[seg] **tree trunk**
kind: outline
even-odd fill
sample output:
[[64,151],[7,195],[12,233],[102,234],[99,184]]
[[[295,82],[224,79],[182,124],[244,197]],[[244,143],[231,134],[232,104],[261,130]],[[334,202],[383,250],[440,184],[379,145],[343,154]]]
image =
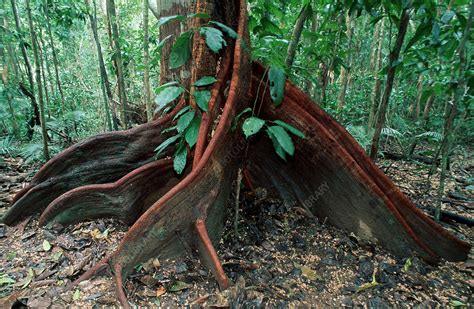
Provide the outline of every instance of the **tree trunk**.
[[121,107],[121,117],[122,125],[125,129],[128,127],[127,108],[127,100],[125,87],[124,74],[123,63],[122,59],[120,43],[119,38],[120,38],[119,33],[117,22],[117,18],[114,0],[106,0],[107,14],[111,29],[112,35],[112,40],[114,55],[114,61],[116,65],[116,72],[118,85],[119,95],[119,99]]
[[59,63],[57,58],[57,54],[54,42],[51,28],[51,24],[49,19],[48,0],[43,0],[45,11],[46,24],[47,28],[49,41],[52,51],[52,55],[55,74],[56,84],[60,95],[61,103],[61,116],[64,122],[66,133],[67,129],[66,123],[64,118],[66,110],[65,103],[65,98],[59,74]]
[[32,128],[35,125],[41,125],[41,118],[37,102],[34,93],[34,89],[33,74],[31,66],[26,49],[26,44],[21,34],[22,32],[20,24],[20,20],[18,16],[18,13],[16,5],[16,0],[11,0],[11,4],[14,17],[15,21],[16,30],[20,37],[20,43],[23,59],[26,67],[26,71],[28,78],[29,84],[29,88],[23,85],[20,85],[20,89],[24,94],[28,96],[31,102],[32,107],[33,111],[33,117],[29,122]]
[[340,113],[344,107],[348,81],[350,76],[351,66],[352,39],[353,27],[353,21],[348,12],[346,18],[346,26],[347,28],[346,33],[348,44],[347,50],[348,54],[346,61],[347,68],[343,67],[341,70],[341,74],[340,78],[341,82],[341,86],[337,101],[337,112]]
[[408,112],[409,116],[409,118],[415,121],[418,119],[420,113],[421,105],[421,101],[423,90],[423,76],[421,73],[418,78],[417,85],[417,95],[415,101],[411,104],[410,104]]
[[302,8],[300,13],[295,24],[290,42],[288,48],[285,63],[288,68],[291,68],[295,57],[296,52],[300,39],[304,24],[306,20],[312,11],[310,4],[305,4]]
[[379,29],[378,37],[376,39],[377,44],[374,53],[375,60],[373,70],[374,80],[374,84],[372,92],[371,103],[369,114],[368,125],[368,129],[372,129],[374,127],[376,112],[378,109],[380,103],[381,89],[381,81],[380,77],[379,72],[382,68],[383,63],[382,60],[382,52],[384,37],[384,23],[386,19],[382,18],[381,23]]
[[[236,40],[227,40],[228,47],[219,53],[214,72],[217,81],[213,84],[207,112],[203,112],[196,145],[187,149],[185,154],[193,158],[193,164],[188,164],[181,177],[173,171],[173,155],[178,147],[170,146],[158,160],[154,159],[154,149],[174,134],[162,131],[176,124],[175,117],[182,108],[194,108],[184,95],[172,111],[161,118],[129,130],[98,135],[71,147],[46,164],[33,178],[30,184],[15,196],[14,203],[1,220],[9,225],[24,216],[42,211],[39,224],[68,224],[100,217],[114,217],[131,226],[116,250],[78,278],[73,285],[90,278],[100,269],[110,266],[114,273],[118,298],[124,307],[129,307],[123,288],[123,281],[133,270],[134,266],[153,257],[168,258],[198,253],[204,264],[210,268],[221,288],[227,288],[229,283],[214,246],[219,240],[233,183],[242,164],[244,151],[248,146],[252,153],[245,167],[248,180],[278,195],[288,205],[302,205],[321,218],[362,238],[380,243],[401,257],[416,254],[433,263],[441,257],[456,261],[467,259],[471,245],[459,240],[436,224],[412,204],[379,169],[347,131],[292,84],[286,81],[283,102],[278,108],[272,104],[269,88],[257,86],[265,77],[266,69],[257,63],[251,64],[249,48],[241,48],[250,44],[247,22],[246,0],[223,0],[214,2],[201,0],[197,2],[197,8],[187,7],[190,12],[211,12],[213,20],[218,19],[239,33]],[[274,152],[272,143],[262,134],[251,140],[245,140],[238,130],[231,130],[236,115],[256,101],[261,102],[261,112],[258,116],[269,121],[282,120],[302,131],[307,137],[295,140],[295,156],[284,162]],[[201,64],[208,52],[193,44],[190,76],[201,77]],[[197,33],[194,40],[202,39]]]
[[108,78],[99,37],[97,29],[97,11],[96,4],[95,0],[93,0],[93,5],[92,10],[90,5],[89,0],[86,0],[85,3],[88,9],[89,13],[89,19],[91,26],[91,28],[96,46],[101,80],[101,87],[103,87],[105,92],[107,101],[105,105],[106,114],[110,119],[110,109],[112,114],[112,122],[114,130],[118,130],[118,121],[116,105],[113,99],[113,95]]
[[387,74],[387,78],[383,95],[377,115],[377,121],[375,125],[375,129],[372,141],[370,152],[370,157],[375,160],[378,152],[380,137],[382,129],[385,123],[385,119],[395,76],[396,70],[396,62],[399,58],[400,52],[403,44],[407,29],[408,24],[410,19],[409,12],[410,8],[405,8],[402,12],[400,19],[399,28],[396,42],[394,47],[389,56],[389,68]]
[[46,56],[44,50],[44,43],[41,28],[38,32],[38,35],[39,39],[36,43],[38,47],[39,52],[40,64],[41,74],[43,82],[43,87],[45,96],[46,104],[45,109],[46,107],[47,113],[47,119],[50,120],[51,116],[51,107],[50,98],[48,90],[48,85],[45,70],[44,62],[47,61]]
[[30,5],[30,0],[26,0],[26,7],[28,18],[31,41],[34,56],[35,60],[35,73],[37,88],[39,108],[40,108],[41,126],[42,131],[43,147],[43,155],[45,160],[47,161],[50,159],[48,147],[48,138],[46,125],[45,118],[45,113],[43,97],[43,92],[41,78],[41,67],[35,29],[33,25],[32,15]]
[[149,66],[149,48],[148,19],[149,15],[148,10],[149,12],[148,5],[148,0],[143,0],[143,18],[144,40],[143,42],[144,46],[143,54],[144,68],[144,98],[146,109],[147,121],[151,121],[153,117],[153,109],[152,102],[150,96],[150,89]]

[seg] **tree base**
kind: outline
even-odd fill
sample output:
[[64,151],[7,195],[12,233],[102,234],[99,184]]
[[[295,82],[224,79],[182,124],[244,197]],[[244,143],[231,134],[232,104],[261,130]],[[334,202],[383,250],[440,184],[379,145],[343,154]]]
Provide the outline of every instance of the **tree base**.
[[[169,258],[196,251],[215,276],[220,287],[224,289],[229,285],[213,244],[218,241],[224,220],[225,209],[242,155],[249,143],[232,126],[236,114],[254,102],[260,102],[261,117],[268,120],[280,119],[302,130],[307,138],[297,140],[295,157],[284,162],[275,155],[272,145],[262,138],[251,143],[252,150],[244,177],[248,183],[254,182],[262,187],[270,187],[287,203],[299,203],[316,215],[363,238],[377,241],[397,255],[406,256],[415,252],[432,262],[442,258],[457,261],[467,258],[470,246],[448,233],[418,210],[373,163],[347,131],[288,81],[286,85],[284,101],[280,107],[273,106],[269,92],[258,88],[265,71],[259,64],[251,65],[250,58],[243,46],[249,46],[245,0],[235,1],[239,12],[238,35],[233,51],[224,54],[209,105],[209,112],[203,114],[192,165],[185,172],[185,176],[179,177],[173,172],[170,157],[153,162],[153,149],[168,137],[160,132],[172,123],[174,115],[185,105],[183,101],[168,115],[157,121],[126,131],[103,134],[68,148],[45,165],[33,179],[30,185],[18,194],[12,207],[2,219],[3,223],[12,224],[22,217],[45,210],[40,217],[40,224],[67,224],[100,217],[116,217],[131,226],[116,251],[77,279],[73,285],[91,277],[99,270],[108,266],[114,272],[118,297],[123,306],[129,307],[122,285],[125,277],[130,274],[134,266],[153,257]],[[228,94],[225,87],[230,78],[230,86]]]

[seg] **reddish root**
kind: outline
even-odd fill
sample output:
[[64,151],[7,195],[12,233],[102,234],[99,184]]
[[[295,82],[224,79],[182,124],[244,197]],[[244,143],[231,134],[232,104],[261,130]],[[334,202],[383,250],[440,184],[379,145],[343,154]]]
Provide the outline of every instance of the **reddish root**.
[[211,271],[214,275],[218,283],[221,290],[227,289],[229,286],[229,280],[224,271],[222,265],[220,261],[217,253],[208,235],[204,220],[198,219],[195,224],[195,228],[198,235],[198,249],[202,260]]

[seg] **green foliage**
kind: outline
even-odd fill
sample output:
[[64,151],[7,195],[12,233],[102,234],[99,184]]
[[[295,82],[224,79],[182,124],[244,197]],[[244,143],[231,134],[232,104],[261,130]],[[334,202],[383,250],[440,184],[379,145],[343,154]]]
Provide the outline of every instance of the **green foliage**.
[[[270,125],[264,120],[253,116],[248,118],[243,122],[242,126],[242,130],[246,138],[256,134],[262,130],[265,126],[267,134],[272,141],[274,148],[276,152],[282,159],[286,160],[286,153],[293,157],[295,149],[293,142],[288,132],[300,138],[305,138],[305,135],[301,131],[294,127],[280,120],[273,121],[274,125]],[[248,110],[245,110],[236,117],[239,118],[244,113],[248,112]]]
[[269,69],[268,75],[270,83],[270,94],[273,101],[276,106],[280,105],[283,99],[284,95],[285,82],[286,80],[284,72],[280,69],[273,66]]
[[170,68],[175,69],[183,65],[190,59],[191,55],[191,39],[193,35],[193,31],[186,31],[181,34],[176,40],[172,47],[170,57]]

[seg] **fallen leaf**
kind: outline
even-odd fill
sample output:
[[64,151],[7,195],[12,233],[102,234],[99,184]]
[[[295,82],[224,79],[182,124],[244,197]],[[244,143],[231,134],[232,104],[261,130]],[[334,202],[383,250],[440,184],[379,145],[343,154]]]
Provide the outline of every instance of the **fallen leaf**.
[[165,287],[163,286],[159,287],[156,291],[156,297],[158,297],[158,298],[165,294],[167,292]]
[[405,263],[403,269],[404,272],[408,272],[412,264],[411,258],[408,258]]
[[73,302],[74,301],[75,301],[79,300],[81,295],[80,294],[80,290],[78,289],[77,288],[72,297]]
[[169,289],[170,292],[176,292],[187,289],[191,287],[192,287],[192,285],[181,281],[176,281]]
[[29,267],[27,277],[21,282],[17,284],[20,285],[22,289],[26,288],[31,282],[33,280],[34,274],[33,269]]
[[51,250],[51,245],[48,240],[45,239],[43,242],[43,249],[46,253],[47,252]]
[[8,275],[9,274],[6,274],[0,273],[0,286],[2,285],[15,283],[15,280],[11,279]]
[[316,272],[312,269],[306,266],[301,266],[300,269],[302,272],[303,276],[313,281],[320,279],[320,278]]

